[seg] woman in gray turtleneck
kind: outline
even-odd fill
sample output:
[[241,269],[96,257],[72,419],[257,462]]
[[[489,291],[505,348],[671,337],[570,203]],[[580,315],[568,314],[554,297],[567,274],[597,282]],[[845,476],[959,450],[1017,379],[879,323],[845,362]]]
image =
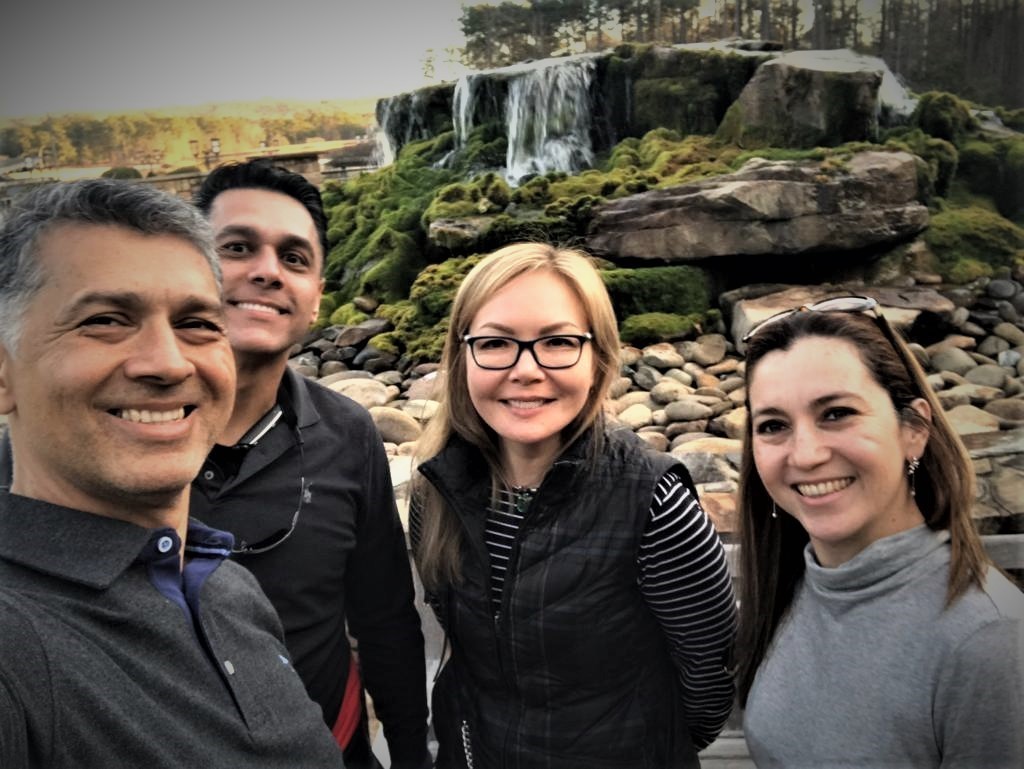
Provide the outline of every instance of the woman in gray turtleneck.
[[742,574],[738,685],[750,755],[759,767],[914,767],[1022,768],[1024,757],[1024,594],[988,560],[972,522],[973,474],[971,463],[908,347],[896,337],[869,297],[842,297],[771,317],[747,335],[748,420],[740,493]]

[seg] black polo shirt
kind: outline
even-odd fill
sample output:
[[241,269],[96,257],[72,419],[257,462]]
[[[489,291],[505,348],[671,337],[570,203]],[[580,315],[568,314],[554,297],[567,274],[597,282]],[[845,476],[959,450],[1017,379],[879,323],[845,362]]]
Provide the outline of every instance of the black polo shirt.
[[189,524],[184,573],[179,570],[180,541],[174,529],[146,529],[125,522],[52,505],[3,491],[0,495],[0,765],[6,769],[37,767],[96,767],[141,766],[152,769],[188,766],[233,767],[341,767],[341,754],[292,667],[275,612],[249,572],[225,559],[232,537],[196,523]]

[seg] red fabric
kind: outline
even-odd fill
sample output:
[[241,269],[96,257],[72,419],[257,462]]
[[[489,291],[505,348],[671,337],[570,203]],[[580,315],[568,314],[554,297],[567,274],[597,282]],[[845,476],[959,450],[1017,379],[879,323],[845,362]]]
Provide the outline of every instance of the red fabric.
[[342,703],[335,723],[332,729],[332,733],[336,741],[342,749],[346,748],[354,733],[360,720],[363,705],[362,698],[362,688],[357,664],[354,655],[350,659],[350,667]]

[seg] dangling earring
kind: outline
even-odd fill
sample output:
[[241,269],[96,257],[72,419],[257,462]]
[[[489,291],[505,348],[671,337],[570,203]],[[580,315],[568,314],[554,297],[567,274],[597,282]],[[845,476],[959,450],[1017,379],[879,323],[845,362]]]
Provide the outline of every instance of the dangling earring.
[[772,506],[771,517],[774,519],[778,519],[778,512],[776,504],[774,500],[772,502]]
[[907,460],[906,474],[908,479],[911,497],[916,497],[916,491],[915,474],[920,465],[920,458],[916,457],[912,457]]

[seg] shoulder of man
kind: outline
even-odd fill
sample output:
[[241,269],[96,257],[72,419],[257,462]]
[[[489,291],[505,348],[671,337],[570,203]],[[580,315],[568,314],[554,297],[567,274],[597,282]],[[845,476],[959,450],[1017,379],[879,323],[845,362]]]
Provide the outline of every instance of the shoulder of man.
[[348,396],[338,391],[332,389],[318,382],[305,377],[300,377],[300,381],[313,405],[319,413],[321,418],[328,421],[332,426],[341,427],[350,426],[354,424],[372,426],[373,420],[366,408]]

